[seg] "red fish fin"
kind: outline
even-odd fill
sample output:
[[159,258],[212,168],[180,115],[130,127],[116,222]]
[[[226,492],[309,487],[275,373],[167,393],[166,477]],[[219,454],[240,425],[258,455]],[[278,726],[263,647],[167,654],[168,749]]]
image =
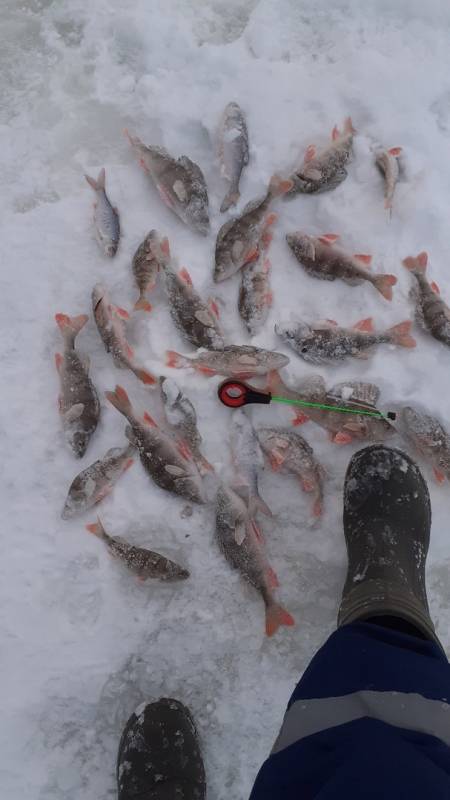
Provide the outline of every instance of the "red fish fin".
[[369,333],[374,331],[373,319],[371,317],[369,318],[363,319],[357,322],[353,327],[354,330],[363,332],[367,332]]
[[273,175],[270,180],[269,187],[269,192],[273,198],[286,193],[292,189],[294,185],[293,181],[289,179],[283,179],[278,175]]
[[157,428],[158,426],[154,419],[151,416],[148,412],[144,412],[143,418],[144,420],[149,426]]
[[187,268],[183,267],[182,267],[179,272],[179,276],[183,282],[192,287],[193,286],[193,282],[189,272],[188,272]]
[[312,512],[314,517],[319,517],[322,515],[323,511],[323,505],[321,500],[320,499],[316,499],[313,505],[313,509]]
[[189,447],[185,441],[181,440],[177,442],[177,448],[179,452],[182,456],[184,458],[187,460],[192,460],[192,453]]
[[314,159],[316,155],[317,150],[315,145],[309,145],[306,150],[304,158],[304,164],[308,163]]
[[123,467],[123,471],[125,471],[129,469],[133,464],[134,463],[134,459],[133,458],[129,458],[124,464]]
[[126,416],[130,416],[133,412],[130,400],[124,388],[118,385],[116,385],[114,392],[108,391],[104,394],[107,398],[118,411]]
[[296,409],[294,418],[292,422],[293,427],[294,426],[298,426],[306,423],[309,421],[309,417],[302,411],[301,410],[297,410]]
[[410,319],[389,328],[387,332],[392,336],[392,342],[401,346],[409,348],[412,348],[416,346],[416,340],[410,335],[412,324]]
[[201,365],[195,365],[195,369],[202,374],[208,377],[211,377],[217,374],[215,370],[209,367]]
[[134,358],[134,352],[130,345],[128,344],[126,344],[125,349],[125,353],[128,359],[133,360]]
[[263,272],[266,274],[270,271],[271,267],[271,262],[269,258],[265,258],[264,262],[263,263]]
[[270,637],[277,631],[280,626],[291,626],[295,625],[294,619],[282,606],[275,602],[273,602],[268,606],[266,608],[266,623],[265,627],[267,636]]
[[309,493],[315,490],[315,486],[313,482],[307,479],[301,477],[300,481],[302,488],[305,493]]
[[211,298],[209,298],[208,303],[208,305],[210,309],[216,318],[220,318],[220,313],[218,305],[215,299]]
[[168,350],[166,353],[166,366],[176,368],[180,368],[187,365],[189,362],[185,357],[178,353],[174,351]]
[[167,237],[165,237],[161,240],[160,245],[160,249],[164,256],[169,257],[170,257],[170,248],[169,241]]
[[134,310],[139,311],[137,310],[142,310],[147,312],[151,312],[152,308],[152,306],[145,297],[140,297],[134,306]]
[[353,440],[351,434],[347,433],[341,431],[336,434],[333,439],[333,442],[340,445],[350,444]]
[[268,584],[271,589],[275,589],[279,587],[279,581],[277,575],[274,570],[271,566],[267,565],[266,571],[266,575]]
[[269,392],[274,393],[282,389],[283,384],[278,370],[272,370],[267,373],[267,382],[266,391],[271,391]]
[[102,524],[99,518],[97,516],[97,522],[95,523],[87,524],[85,527],[87,531],[101,538],[102,536],[105,532]]
[[372,255],[364,254],[354,254],[354,258],[363,263],[366,267],[370,267],[370,266],[372,262]]
[[388,150],[388,152],[389,154],[395,157],[398,157],[402,152],[402,147],[393,147]]
[[271,467],[274,471],[278,471],[282,466],[286,458],[286,454],[281,452],[276,449],[272,449],[268,454],[269,462]]
[[130,319],[130,316],[127,310],[121,307],[115,306],[113,306],[113,310],[115,314],[121,318],[121,319],[128,320]]
[[357,132],[353,125],[351,117],[350,116],[345,119],[344,124],[344,133],[347,134],[356,134]]
[[337,140],[340,136],[340,133],[339,129],[337,125],[335,125],[332,131],[331,137],[333,141]]
[[331,233],[327,233],[320,236],[317,238],[324,244],[332,244],[337,241],[340,237],[339,235]]
[[59,372],[61,368],[63,361],[63,357],[60,353],[56,353],[55,356],[55,363],[57,371]]
[[243,257],[243,262],[245,263],[249,263],[255,261],[256,261],[259,256],[259,249],[257,245],[252,245],[254,246],[250,247]]
[[265,218],[264,223],[265,226],[270,226],[274,224],[277,220],[279,215],[274,212],[270,212]]
[[56,313],[55,319],[61,332],[64,336],[68,334],[76,336],[84,326],[88,320],[88,315],[80,315],[73,317],[69,317],[68,315],[61,313]]
[[386,300],[391,301],[393,295],[392,291],[392,287],[397,283],[397,278],[393,275],[387,274],[385,275],[376,276],[374,284],[377,289],[382,295]]
[[445,480],[446,476],[445,473],[438,469],[439,468],[434,467],[433,470],[436,479],[439,484],[442,484]]
[[213,465],[209,462],[207,460],[204,456],[201,456],[198,460],[197,466],[198,466],[199,471],[202,476],[208,472],[215,472]]
[[428,260],[428,256],[427,252],[423,251],[415,257],[410,256],[404,259],[402,263],[408,270],[414,272],[416,271],[425,273],[426,269]]
[[432,289],[435,294],[440,295],[440,289],[437,283],[433,281],[430,285]]
[[146,385],[154,385],[157,381],[156,377],[146,370],[144,369],[135,369],[134,371],[139,380]]
[[268,249],[271,243],[273,238],[273,234],[269,231],[268,230],[264,230],[262,234],[261,233],[260,241],[264,250]]

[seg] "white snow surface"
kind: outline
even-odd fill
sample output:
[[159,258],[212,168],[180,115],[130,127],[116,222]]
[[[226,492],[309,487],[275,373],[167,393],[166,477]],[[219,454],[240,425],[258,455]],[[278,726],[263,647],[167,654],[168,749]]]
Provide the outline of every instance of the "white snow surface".
[[[137,409],[162,418],[157,394],[111,364],[92,320],[89,294],[97,280],[105,283],[116,303],[131,309],[137,297],[129,264],[136,247],[152,227],[169,237],[173,254],[190,270],[197,288],[222,300],[222,322],[229,342],[250,342],[236,310],[239,276],[214,287],[212,277],[215,234],[226,218],[218,209],[226,190],[216,157],[215,132],[225,104],[236,99],[247,116],[251,155],[241,183],[241,206],[261,194],[274,170],[286,175],[310,143],[326,144],[333,126],[350,114],[358,132],[348,178],[335,192],[273,204],[279,215],[270,252],[274,305],[265,328],[252,342],[292,356],[284,377],[294,381],[312,371],[274,335],[274,322],[292,315],[350,323],[371,315],[380,329],[411,317],[410,279],[400,260],[425,248],[430,253],[429,272],[450,302],[448,217],[450,201],[450,10],[447,2],[294,0],[3,0],[0,56],[1,316],[3,551],[0,569],[2,723],[0,743],[1,797],[28,800],[90,800],[115,797],[115,758],[122,727],[135,706],[166,694],[190,706],[201,736],[210,798],[245,798],[276,736],[290,693],[316,650],[333,629],[346,565],[341,519],[343,475],[354,447],[332,447],[322,429],[310,424],[301,429],[328,472],[323,520],[311,522],[309,501],[293,477],[264,470],[259,491],[276,515],[262,521],[270,559],[280,579],[279,599],[296,618],[296,628],[282,628],[272,640],[265,638],[263,600],[226,564],[214,540],[214,507],[195,508],[192,517],[180,518],[184,503],[150,483],[138,460],[98,509],[107,531],[159,551],[189,566],[191,579],[179,584],[139,583],[110,557],[102,543],[83,528],[96,514],[65,521],[59,516],[72,478],[111,447],[124,445],[124,420],[105,400],[103,391],[124,384]],[[415,402],[450,422],[449,351],[416,328],[416,351],[380,347],[372,360],[321,370],[328,384],[358,378],[379,384],[383,408]],[[172,374],[197,408],[205,455],[223,475],[229,474],[229,412],[216,401],[217,379],[205,379],[191,371],[164,368],[165,349],[190,352],[173,326],[161,287],[151,296],[154,312],[133,316],[128,335],[143,365],[157,374]],[[53,360],[62,343],[53,315],[58,312],[91,315],[76,342],[91,357],[91,375],[102,397],[102,419],[84,458],[77,462],[65,445],[57,409],[58,380]],[[162,205],[122,134],[124,127],[178,155],[186,154],[202,166],[209,186],[212,230],[205,240],[190,231]],[[374,270],[397,274],[393,303],[388,303],[368,284],[355,288],[308,278],[285,244],[285,234],[299,228],[311,233],[338,232],[349,251],[374,253]],[[449,486],[437,486],[427,466],[434,518],[427,577],[432,611],[443,645],[450,648]],[[101,254],[94,237],[91,206],[94,196],[82,173],[94,175],[104,165],[109,198],[120,210],[122,236],[117,256],[111,261]],[[396,191],[392,220],[384,210],[382,180],[374,165],[374,147],[403,146],[403,178]],[[289,424],[290,409],[273,407],[253,410],[254,423]]]

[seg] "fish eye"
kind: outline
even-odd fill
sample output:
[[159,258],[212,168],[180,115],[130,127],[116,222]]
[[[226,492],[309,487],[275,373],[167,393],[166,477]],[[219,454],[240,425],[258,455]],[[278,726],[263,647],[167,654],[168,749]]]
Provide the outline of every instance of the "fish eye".
[[301,352],[304,353],[306,353],[308,350],[309,349],[305,346],[301,348]]

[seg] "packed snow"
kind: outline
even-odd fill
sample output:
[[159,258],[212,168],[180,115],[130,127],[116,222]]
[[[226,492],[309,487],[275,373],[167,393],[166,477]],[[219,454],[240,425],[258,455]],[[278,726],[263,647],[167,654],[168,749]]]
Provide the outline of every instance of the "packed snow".
[[[345,467],[357,446],[332,446],[323,430],[311,423],[300,429],[327,471],[323,517],[317,522],[295,478],[266,469],[260,475],[260,493],[276,516],[262,520],[269,558],[280,579],[279,599],[297,620],[294,628],[281,628],[272,640],[265,637],[263,600],[226,564],[214,538],[214,506],[195,507],[191,516],[180,516],[186,503],[153,485],[137,460],[97,510],[107,532],[164,554],[190,569],[191,579],[178,584],[138,583],[84,527],[96,513],[62,521],[61,512],[72,478],[110,448],[125,445],[124,420],[104,399],[104,391],[122,383],[137,408],[162,420],[157,392],[142,386],[132,373],[114,368],[92,320],[90,293],[97,280],[107,285],[114,302],[131,310],[138,295],[131,274],[131,256],[151,227],[168,236],[174,256],[189,269],[199,292],[217,297],[227,341],[275,348],[291,358],[284,380],[294,382],[312,371],[273,332],[277,320],[334,318],[343,326],[372,315],[380,331],[413,315],[408,295],[412,280],[400,260],[427,249],[430,275],[450,303],[448,214],[450,202],[450,10],[447,2],[319,0],[111,0],[2,0],[0,140],[2,298],[2,424],[3,554],[0,569],[2,723],[0,745],[1,797],[28,800],[86,800],[115,797],[115,757],[123,724],[138,704],[169,694],[189,705],[199,728],[211,798],[245,798],[276,736],[291,691],[318,647],[333,629],[347,562],[341,522]],[[251,159],[242,176],[239,208],[263,193],[273,172],[288,175],[310,143],[327,144],[333,126],[350,114],[357,132],[348,178],[334,192],[273,203],[279,217],[270,251],[274,304],[263,330],[250,341],[237,310],[238,276],[215,286],[212,281],[215,234],[228,216],[218,213],[226,188],[219,171],[215,131],[228,101],[236,100],[247,115]],[[450,424],[449,350],[415,327],[416,350],[380,347],[372,359],[321,369],[328,386],[354,378],[379,384],[383,409],[416,403]],[[197,409],[205,456],[221,476],[230,477],[229,412],[215,396],[219,378],[206,379],[191,370],[168,370],[164,365],[165,349],[191,353],[172,323],[161,285],[150,297],[154,311],[133,315],[128,336],[143,367],[176,380]],[[57,409],[58,379],[53,360],[63,342],[53,318],[56,312],[91,315],[76,344],[91,357],[91,375],[102,399],[101,421],[82,461],[77,461],[66,446]],[[190,232],[161,202],[123,135],[124,127],[201,165],[209,187],[212,227],[207,239]],[[284,242],[286,233],[300,228],[312,234],[339,232],[348,251],[374,254],[373,269],[398,276],[392,304],[385,301],[368,283],[354,288],[307,277]],[[450,648],[449,484],[437,485],[428,466],[422,465],[432,493],[433,526],[427,578],[431,608],[443,646]],[[91,219],[93,194],[82,175],[96,175],[104,165],[108,196],[120,212],[122,238],[114,260],[101,255]],[[383,207],[383,183],[373,161],[378,147],[402,146],[402,175],[395,194],[392,218]],[[254,424],[288,425],[293,414],[287,407],[253,409]]]

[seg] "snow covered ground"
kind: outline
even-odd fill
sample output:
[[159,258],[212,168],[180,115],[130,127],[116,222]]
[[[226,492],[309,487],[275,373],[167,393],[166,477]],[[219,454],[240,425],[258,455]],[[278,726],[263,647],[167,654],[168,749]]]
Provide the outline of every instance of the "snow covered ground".
[[[68,0],[2,0],[0,132],[2,340],[1,344],[3,544],[0,571],[1,667],[0,781],[2,798],[29,800],[90,800],[115,797],[114,762],[122,725],[139,701],[171,694],[191,706],[201,734],[211,798],[245,798],[278,730],[287,699],[313,653],[333,628],[345,569],[341,492],[346,465],[355,447],[332,447],[321,429],[311,424],[302,429],[329,472],[323,520],[311,523],[309,501],[290,477],[263,472],[260,492],[276,513],[273,522],[263,521],[270,558],[281,580],[280,598],[296,619],[296,628],[282,630],[270,641],[264,635],[262,600],[228,566],[215,546],[213,508],[195,508],[192,518],[179,517],[184,504],[151,484],[138,462],[129,470],[100,509],[107,530],[172,556],[189,567],[192,579],[179,585],[139,584],[112,561],[102,544],[83,530],[94,514],[66,522],[59,517],[69,483],[81,468],[124,441],[124,419],[103,399],[101,424],[80,464],[64,445],[56,403],[59,386],[52,356],[61,346],[54,313],[90,313],[90,291],[97,280],[105,281],[115,301],[131,309],[137,296],[129,264],[138,243],[152,227],[169,236],[173,251],[205,295],[212,291],[223,301],[222,320],[229,341],[248,342],[236,309],[238,278],[212,288],[214,236],[224,219],[218,210],[224,191],[214,150],[214,132],[224,105],[235,98],[247,114],[252,158],[242,180],[242,204],[261,193],[274,170],[286,174],[311,141],[325,142],[334,124],[350,114],[358,131],[349,178],[333,193],[274,204],[280,216],[270,254],[275,302],[268,323],[254,343],[281,349],[272,324],[292,314],[335,318],[344,324],[372,315],[380,329],[410,317],[409,277],[400,260],[425,248],[430,254],[430,272],[450,301],[448,220],[450,204],[450,11],[446,2],[303,0]],[[321,371],[329,384],[355,376],[380,384],[384,408],[406,401],[418,402],[450,423],[449,351],[417,330],[418,348],[413,352],[381,348],[372,360]],[[121,133],[125,126],[177,155],[185,153],[202,165],[210,191],[213,230],[207,240],[193,234],[162,206]],[[300,227],[312,233],[339,232],[351,251],[374,253],[374,268],[398,275],[393,304],[386,303],[369,284],[357,288],[311,280],[295,262],[284,240],[285,233]],[[449,486],[437,486],[427,468],[434,516],[428,578],[431,607],[442,642],[450,649]],[[199,411],[206,456],[219,471],[228,469],[228,413],[215,399],[216,379],[206,380],[188,371],[173,372]],[[155,291],[153,314],[135,316],[129,337],[146,367],[160,375],[167,347],[189,353],[170,320],[161,289]],[[120,210],[123,234],[117,258],[108,261],[98,250],[91,219],[92,194],[82,173],[96,174],[105,165],[108,193]],[[91,374],[100,393],[122,382],[138,407],[159,414],[157,399],[130,374],[116,370],[105,353],[91,317],[77,344],[91,356]],[[404,147],[404,170],[391,221],[383,208],[382,181],[373,164],[373,149],[379,144]],[[254,421],[287,422],[291,414],[284,409],[255,410]],[[312,371],[293,354],[285,377],[298,378]]]

